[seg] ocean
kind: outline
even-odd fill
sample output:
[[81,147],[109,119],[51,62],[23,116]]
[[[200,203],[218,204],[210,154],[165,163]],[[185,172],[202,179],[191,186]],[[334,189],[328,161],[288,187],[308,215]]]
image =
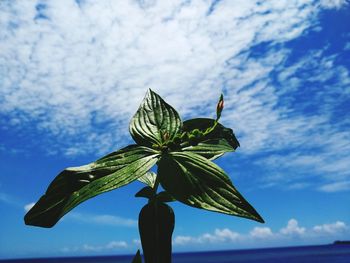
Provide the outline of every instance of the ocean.
[[[350,245],[324,245],[320,246],[307,246],[297,247],[275,248],[236,250],[225,251],[205,252],[181,253],[173,253],[173,263],[254,263],[252,262],[266,263],[278,262],[289,263],[350,263]],[[134,256],[105,256],[101,257],[82,257],[60,258],[48,258],[5,260],[0,260],[1,263],[131,263],[132,257]]]

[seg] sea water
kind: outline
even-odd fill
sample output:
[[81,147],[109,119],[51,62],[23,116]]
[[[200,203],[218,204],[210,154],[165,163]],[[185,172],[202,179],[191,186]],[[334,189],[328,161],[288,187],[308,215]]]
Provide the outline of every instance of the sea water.
[[[324,245],[322,246],[307,246],[299,247],[277,248],[255,249],[223,251],[186,253],[173,253],[173,263],[254,263],[252,262],[266,263],[278,262],[287,263],[350,263],[350,245]],[[133,256],[106,256],[102,257],[82,257],[60,258],[46,258],[26,259],[4,260],[0,260],[1,263],[131,263]]]

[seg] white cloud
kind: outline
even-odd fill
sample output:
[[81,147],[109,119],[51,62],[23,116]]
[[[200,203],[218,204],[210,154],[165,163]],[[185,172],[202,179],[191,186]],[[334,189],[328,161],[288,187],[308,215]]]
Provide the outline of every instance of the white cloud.
[[310,129],[319,128],[319,134],[311,133],[303,136],[301,135],[296,137],[299,141],[300,147],[290,152],[278,154],[271,154],[256,161],[257,164],[264,166],[264,169],[268,170],[268,175],[262,178],[263,184],[272,186],[284,184],[289,189],[302,189],[306,187],[312,187],[324,192],[333,192],[346,191],[350,189],[348,179],[350,175],[349,170],[350,156],[346,153],[350,151],[350,146],[348,142],[350,139],[349,134],[336,128],[325,125],[313,125],[312,127],[305,123],[305,128]]
[[288,189],[295,190],[305,189],[306,188],[310,186],[310,183],[298,182],[297,183],[293,183],[288,185]]
[[314,227],[313,226],[313,231],[317,234],[328,234],[332,235],[346,231],[348,228],[345,223],[341,221],[337,221],[337,222],[329,224],[318,225]]
[[14,207],[21,207],[22,205],[20,201],[17,197],[10,194],[4,193],[6,192],[0,192],[0,202],[4,203],[8,205],[10,205]]
[[219,243],[238,240],[240,238],[240,234],[236,232],[234,232],[229,229],[225,228],[226,229],[215,229],[214,233],[205,233],[197,237],[186,236],[182,236],[180,235],[175,237],[172,244],[177,245],[198,244],[215,243]]
[[186,245],[192,243],[199,243],[196,238],[190,236],[186,236],[178,235],[180,236],[176,236],[173,241],[173,245]]
[[85,244],[81,246],[69,247],[64,247],[61,251],[65,253],[78,252],[98,252],[117,251],[124,250],[128,248],[128,245],[126,241],[112,241],[108,243],[103,245],[95,245]]
[[[222,89],[225,93],[226,107],[222,119],[224,124],[234,128],[241,142],[241,154],[251,154],[297,148],[299,158],[289,166],[294,169],[300,160],[303,166],[310,167],[310,174],[325,172],[325,177],[335,171],[343,176],[348,176],[346,163],[349,163],[349,135],[341,131],[345,121],[334,123],[332,115],[341,103],[349,99],[349,70],[336,64],[337,56],[323,54],[324,48],[317,50],[291,64],[286,63],[292,52],[284,44],[306,34],[316,26],[321,31],[317,15],[325,8],[341,8],[346,2],[341,0],[325,1],[263,1],[258,4],[254,1],[220,1],[214,5],[207,1],[176,2],[172,1],[129,1],[121,3],[107,0],[95,2],[66,0],[43,2],[39,5],[37,1],[8,1],[0,7],[0,26],[5,29],[0,34],[1,87],[0,92],[0,125],[15,131],[28,127],[37,129],[43,142],[50,143],[50,154],[63,153],[70,156],[94,153],[99,156],[122,146],[129,137],[127,126],[147,88],[152,88],[174,106],[187,118],[199,115],[214,116],[216,100]],[[320,89],[309,91],[316,96],[295,106],[294,92],[303,93],[310,81]],[[269,44],[269,49],[257,57],[252,55],[253,47]],[[319,107],[316,114],[305,117],[301,109],[315,106]],[[311,154],[301,154],[314,151],[319,155],[311,161]],[[271,74],[278,74],[277,84],[272,81]],[[333,81],[329,87],[322,84],[327,81]]]
[[262,239],[265,244],[276,245],[280,246],[285,242],[290,242],[294,240],[302,240],[309,243],[317,241],[321,237],[327,242],[331,242],[335,239],[343,237],[344,233],[349,230],[348,226],[342,221],[336,221],[335,223],[319,225],[309,228],[301,227],[296,219],[290,219],[286,226],[275,232],[269,227],[255,227],[247,233],[241,233],[235,232],[227,228],[223,229],[217,229],[212,233],[207,233],[197,236],[189,236],[179,235],[174,237],[173,242],[174,246],[185,246],[190,244],[195,245],[221,244],[225,243],[226,244],[231,243],[248,246],[254,245],[261,247]]
[[73,212],[69,214],[65,217],[79,222],[80,222],[92,224],[104,225],[115,226],[132,227],[136,227],[137,225],[137,220],[125,218],[117,216],[111,215],[99,215],[85,214]]
[[136,220],[132,219],[127,219],[115,216],[109,215],[101,215],[97,216],[94,216],[92,219],[93,222],[100,224],[115,225],[132,226],[136,226],[137,222]]
[[349,4],[348,0],[321,0],[320,2],[321,6],[325,7],[323,8],[331,9],[335,8],[337,9],[341,8],[346,5]]
[[341,181],[339,182],[329,183],[321,186],[319,189],[320,191],[327,192],[333,192],[346,191],[350,189],[350,181]]
[[240,236],[237,232],[233,232],[230,230],[226,228],[221,230],[220,229],[216,229],[215,232],[215,236],[220,239],[227,240],[232,240],[230,241],[236,240]]
[[264,239],[269,238],[273,236],[272,230],[268,227],[254,227],[254,229],[249,233],[252,238],[259,238]]
[[[127,132],[126,126],[147,88],[152,87],[187,115],[192,108],[208,115],[207,105],[214,102],[220,91],[212,88],[219,87],[223,81],[229,84],[228,101],[238,100],[237,94],[243,86],[265,78],[287,53],[271,53],[259,60],[247,60],[247,56],[238,56],[253,46],[266,41],[279,42],[293,39],[301,35],[314,19],[315,7],[308,1],[289,2],[285,1],[275,1],[263,2],[259,5],[249,1],[231,2],[219,2],[208,16],[211,4],[207,2],[155,2],[150,5],[139,5],[134,2],[117,3],[113,1],[101,1],[97,3],[85,1],[78,4],[72,0],[43,2],[40,6],[35,0],[23,2],[9,2],[1,7],[1,27],[7,29],[1,34],[0,55],[4,68],[1,78],[3,82],[0,97],[3,102],[0,110],[20,127],[34,120],[37,124],[37,128],[54,136],[68,156],[90,152],[105,152],[116,146]],[[245,106],[254,105],[254,113],[238,109],[231,122],[248,118],[258,120],[256,114],[271,114],[269,107],[262,107],[266,98],[254,98],[257,92],[265,93],[270,99],[272,90],[263,85],[252,92],[242,92],[240,100],[247,100]],[[253,128],[245,123],[240,125],[243,134],[250,134],[248,147],[260,146],[265,138],[264,133],[259,137],[259,132],[279,117],[272,113],[272,119],[265,119],[262,128],[252,134]],[[98,128],[101,123],[110,123],[102,130]],[[67,144],[61,145],[64,137]]]
[[303,235],[305,233],[306,229],[303,227],[299,227],[298,222],[296,219],[290,219],[286,227],[281,229],[280,232],[281,234],[286,235]]
[[124,241],[113,241],[109,242],[106,246],[106,249],[113,249],[126,248],[128,246],[126,242]]
[[29,203],[24,206],[24,210],[27,212],[36,204],[33,202],[31,203]]
[[5,203],[12,204],[13,202],[12,198],[7,194],[5,193],[1,193],[0,191],[0,201]]

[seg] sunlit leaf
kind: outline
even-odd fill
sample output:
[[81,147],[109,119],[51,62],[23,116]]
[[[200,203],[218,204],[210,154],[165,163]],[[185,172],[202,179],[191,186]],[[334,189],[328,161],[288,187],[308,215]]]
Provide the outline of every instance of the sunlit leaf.
[[108,155],[92,163],[83,166],[67,168],[58,175],[49,186],[46,192],[26,215],[25,220],[25,224],[46,227],[52,227],[65,214],[82,202],[97,195],[123,186],[137,179],[143,175],[157,162],[159,154],[154,150],[144,147],[135,145],[131,145]]
[[152,188],[154,187],[157,175],[153,172],[148,172],[139,178],[137,179],[141,182],[151,187]]
[[229,178],[223,170],[211,161],[197,154],[189,152],[175,152],[161,158],[158,164],[158,175],[162,186],[167,191],[175,198],[179,201],[191,206],[199,208],[251,219],[261,222],[264,221],[255,210],[243,197],[235,188]]
[[149,90],[136,113],[131,120],[129,128],[130,133],[137,144],[151,147],[154,144],[161,144],[166,141],[173,138],[181,130],[182,122],[176,110],[168,104],[157,94],[151,90]]
[[182,150],[185,151],[195,153],[200,155],[208,159],[213,160],[219,157],[228,152],[230,152],[234,151],[234,148],[230,145],[228,143],[225,139],[211,139],[201,142],[200,141],[197,145],[184,147]]

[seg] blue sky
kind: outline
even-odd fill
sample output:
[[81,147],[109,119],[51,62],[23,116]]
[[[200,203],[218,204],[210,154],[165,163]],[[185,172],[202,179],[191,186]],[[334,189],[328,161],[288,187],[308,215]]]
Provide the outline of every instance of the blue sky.
[[215,117],[215,106],[220,93],[224,93],[226,101],[221,123],[233,128],[241,144],[237,152],[226,155],[217,161],[230,176],[234,184],[264,217],[266,224],[187,207],[179,203],[172,204],[176,214],[176,224],[173,243],[174,251],[191,251],[330,243],[334,239],[350,239],[350,154],[350,43],[349,2],[344,0],[296,1],[107,1],[72,0],[50,1],[4,1],[0,2],[0,224],[0,258],[53,256],[124,254],[133,253],[140,247],[137,226],[138,212],[146,201],[132,197],[143,185],[137,182],[87,201],[76,208],[50,230],[24,226],[23,219],[26,210],[42,195],[53,178],[66,167],[82,165],[133,142],[128,133],[128,124],[147,90],[151,88],[178,110],[183,120],[194,117]]

